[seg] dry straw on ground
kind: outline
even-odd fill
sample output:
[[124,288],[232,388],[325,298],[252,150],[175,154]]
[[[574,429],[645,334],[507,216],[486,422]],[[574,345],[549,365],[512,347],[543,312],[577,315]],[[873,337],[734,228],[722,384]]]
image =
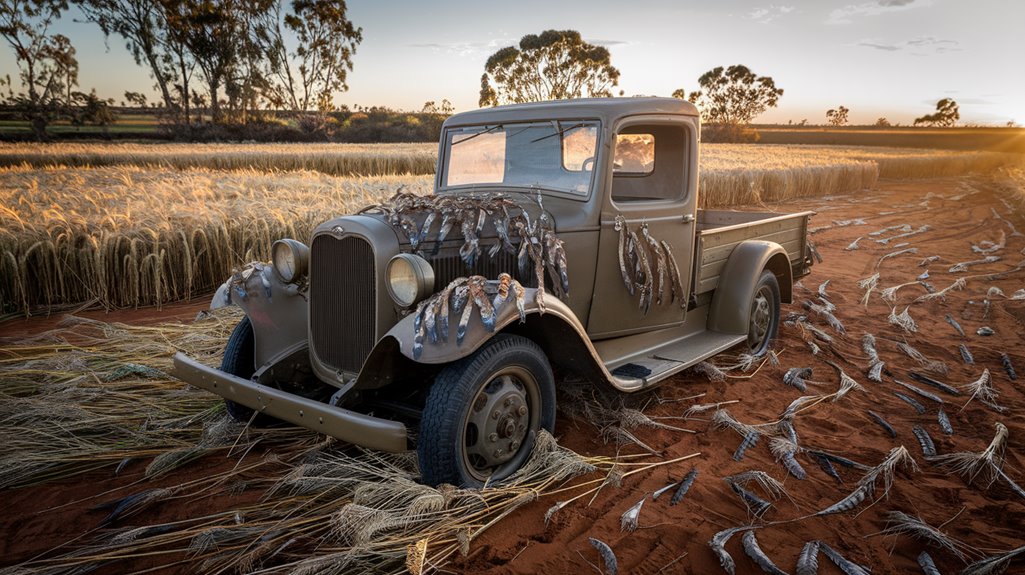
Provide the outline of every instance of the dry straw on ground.
[[[151,556],[149,565],[187,565],[190,571],[209,573],[241,572],[294,573],[401,573],[407,562],[439,568],[449,558],[473,548],[475,538],[514,510],[545,495],[559,495],[566,504],[596,490],[621,464],[630,469],[623,477],[675,461],[621,463],[606,457],[583,457],[557,445],[552,437],[543,433],[528,464],[510,479],[478,491],[442,486],[436,489],[418,484],[415,452],[384,454],[345,446],[300,428],[253,429],[229,420],[218,398],[168,377],[171,351],[181,348],[208,363],[217,363],[226,336],[241,314],[237,309],[225,309],[197,323],[139,327],[73,319],[57,331],[0,350],[0,435],[6,444],[0,459],[0,488],[31,485],[98,471],[117,474],[126,464],[145,465],[145,478],[168,473],[200,456],[228,458],[200,477],[172,475],[183,482],[156,489],[142,480],[105,496],[114,502],[102,528],[75,542],[74,548],[56,550],[11,569],[22,574],[89,571],[98,568],[126,569],[133,557]],[[183,505],[185,519],[140,527],[130,516],[157,505]],[[241,506],[225,509],[194,504],[254,490],[263,495]],[[565,486],[568,479],[594,472],[598,478]]]
[[[21,161],[50,167],[13,166],[0,169],[0,313],[43,311],[90,302],[110,309],[154,305],[208,293],[227,277],[232,267],[255,259],[267,260],[271,242],[282,237],[308,238],[314,226],[331,217],[346,214],[390,196],[401,187],[418,194],[431,191],[432,176],[394,175],[342,179],[329,173],[430,173],[435,153],[425,145],[365,146],[323,145],[289,145],[61,144],[59,148],[34,144],[0,144],[0,164]],[[846,193],[874,186],[879,176],[921,177],[990,169],[1009,160],[1004,155],[873,148],[833,148],[798,146],[705,145],[702,149],[699,201],[702,207],[728,207],[805,197]],[[134,166],[130,164],[189,167],[185,170]],[[428,156],[430,169],[409,166]],[[129,164],[92,168],[93,164]]]

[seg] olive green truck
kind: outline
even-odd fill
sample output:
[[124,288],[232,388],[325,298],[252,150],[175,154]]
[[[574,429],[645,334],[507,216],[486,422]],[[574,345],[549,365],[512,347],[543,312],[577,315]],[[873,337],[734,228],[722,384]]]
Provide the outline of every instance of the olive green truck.
[[511,105],[453,115],[443,124],[433,195],[397,194],[387,202],[319,224],[306,244],[289,238],[274,243],[271,263],[253,263],[235,272],[215,294],[211,307],[238,306],[246,313],[228,340],[220,370],[180,353],[173,358],[178,378],[224,397],[229,414],[243,422],[286,421],[368,448],[394,452],[416,449],[423,483],[477,486],[506,477],[525,463],[539,429],[554,430],[557,382],[571,376],[626,392],[638,392],[731,347],[755,355],[764,354],[778,327],[781,302],[791,302],[794,280],[809,273],[812,259],[806,231],[811,213],[781,214],[698,209],[699,116],[695,106],[676,98],[607,98]]

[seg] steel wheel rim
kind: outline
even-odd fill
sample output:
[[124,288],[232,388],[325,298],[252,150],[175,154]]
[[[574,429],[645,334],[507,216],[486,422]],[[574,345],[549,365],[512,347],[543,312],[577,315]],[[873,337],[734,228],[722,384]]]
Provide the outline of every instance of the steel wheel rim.
[[771,291],[767,286],[763,286],[756,293],[752,301],[748,337],[748,341],[749,349],[753,352],[760,352],[768,339],[771,320],[772,317],[770,300],[771,296]]
[[540,427],[540,388],[535,377],[525,368],[518,366],[507,366],[493,373],[478,390],[471,402],[463,423],[460,450],[465,469],[477,480],[483,482],[494,476],[501,477],[520,467],[529,453],[529,445]]

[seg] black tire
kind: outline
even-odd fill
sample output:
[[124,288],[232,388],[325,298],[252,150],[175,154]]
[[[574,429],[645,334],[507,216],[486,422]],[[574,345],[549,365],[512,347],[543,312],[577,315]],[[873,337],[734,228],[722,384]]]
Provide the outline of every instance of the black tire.
[[[444,483],[467,487],[478,487],[507,477],[521,467],[528,458],[539,430],[554,431],[556,403],[554,377],[546,355],[537,344],[521,336],[500,334],[470,356],[445,367],[435,380],[428,394],[421,424],[417,449],[422,483],[433,486]],[[485,442],[495,444],[496,450],[484,446]],[[484,449],[489,453],[485,456],[479,452]]]
[[768,270],[764,270],[761,275],[753,293],[750,305],[749,326],[747,345],[750,353],[757,357],[764,355],[768,350],[772,340],[777,334],[780,320],[781,298],[778,282],[774,274]]
[[[235,327],[226,345],[221,365],[220,370],[244,379],[250,379],[255,371],[255,336],[250,320],[247,315]],[[235,420],[244,423],[250,423],[255,426],[264,426],[274,423],[276,419],[264,414],[257,414],[254,419],[255,410],[227,399],[224,400],[227,413]]]

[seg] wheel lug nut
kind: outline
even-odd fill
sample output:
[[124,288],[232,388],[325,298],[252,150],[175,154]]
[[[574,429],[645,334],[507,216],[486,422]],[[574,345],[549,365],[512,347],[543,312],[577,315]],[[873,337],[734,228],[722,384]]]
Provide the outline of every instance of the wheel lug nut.
[[489,436],[489,441],[493,443],[497,442],[498,438],[498,437],[497,433],[491,433]]
[[494,457],[498,458],[502,456],[504,452],[502,449],[496,449],[494,452]]
[[528,412],[528,408],[524,405],[521,405],[518,409],[517,413],[521,416],[526,416]]
[[491,414],[491,418],[494,420],[498,420],[500,416],[500,412],[496,409]]
[[503,404],[505,407],[509,407],[512,403],[512,398],[508,397],[504,400]]
[[510,450],[513,451],[517,450],[521,444],[517,441],[513,441],[510,445]]

